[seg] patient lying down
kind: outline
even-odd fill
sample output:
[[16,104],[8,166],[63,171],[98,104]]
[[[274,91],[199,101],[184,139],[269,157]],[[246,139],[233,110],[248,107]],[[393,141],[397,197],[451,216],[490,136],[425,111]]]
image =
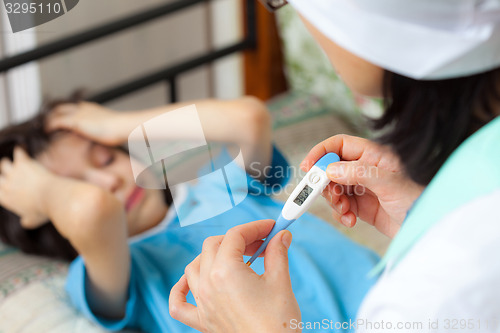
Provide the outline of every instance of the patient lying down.
[[[236,186],[231,188],[248,188],[249,194],[241,203],[223,213],[196,224],[181,228],[169,190],[144,189],[135,184],[128,152],[122,147],[131,131],[149,119],[192,103],[167,105],[153,109],[120,113],[92,103],[73,101],[47,104],[38,116],[22,124],[9,127],[0,132],[0,236],[2,241],[29,253],[71,261],[66,288],[75,306],[92,320],[111,330],[133,328],[148,332],[189,332],[194,331],[169,316],[168,301],[170,289],[182,275],[186,266],[199,254],[206,237],[222,234],[240,224],[262,219],[277,218],[282,204],[265,195],[265,186],[285,185],[288,176],[265,178],[260,170],[287,167],[286,161],[271,142],[271,121],[265,105],[254,98],[245,97],[229,101],[204,100],[195,102],[207,140],[235,144],[242,150],[244,165],[233,165],[225,172],[241,174],[244,181],[255,186]],[[314,321],[328,318],[339,322],[354,319],[361,299],[373,282],[365,277],[377,259],[373,253],[351,242],[326,223],[306,213],[291,229],[295,239],[289,251],[292,285],[301,309],[303,321]],[[182,205],[188,207],[186,214],[199,215],[222,204],[228,190],[207,178],[187,188]],[[261,259],[252,267],[259,275],[265,271]],[[274,223],[269,220],[269,231]]]

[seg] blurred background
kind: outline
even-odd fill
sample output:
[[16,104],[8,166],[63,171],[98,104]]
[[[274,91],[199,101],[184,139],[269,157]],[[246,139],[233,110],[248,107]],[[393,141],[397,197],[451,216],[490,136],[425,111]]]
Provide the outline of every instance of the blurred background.
[[[162,16],[81,45],[44,57],[37,61],[8,70],[0,79],[0,126],[12,121],[18,121],[34,113],[44,98],[66,97],[76,89],[82,88],[91,94],[180,62],[190,57],[241,41],[245,34],[246,1],[236,0],[202,1],[171,14]],[[261,52],[258,59],[267,67],[283,67],[287,82],[273,78],[273,83],[278,86],[258,96],[267,99],[286,90],[296,90],[317,95],[338,112],[352,119],[360,112],[371,114],[377,111],[378,104],[351,95],[349,91],[338,79],[322,52],[310,37],[291,7],[287,6],[279,11],[276,18],[258,6],[255,23],[259,26],[257,52]],[[119,21],[164,4],[178,2],[174,0],[109,0],[105,1],[90,0],[81,2],[70,12],[54,20],[34,28],[15,33],[11,32],[5,10],[2,6],[2,33],[0,37],[0,55],[4,58],[14,56],[113,22]],[[223,98],[233,98],[246,93],[259,94],[258,89],[250,89],[245,84],[245,69],[243,63],[243,54],[235,53],[208,65],[201,66],[179,75],[177,84],[178,100],[185,100],[210,97]],[[149,107],[164,103],[170,99],[168,82],[164,81],[117,99],[106,104],[117,109],[133,109]],[[279,38],[273,30],[276,25],[279,30]]]
[[[210,1],[189,7],[170,15],[154,19],[137,26],[51,56],[10,71],[1,77],[3,97],[1,107],[1,125],[10,120],[17,121],[35,112],[43,98],[65,97],[78,88],[86,89],[90,93],[102,90],[142,75],[179,62],[186,58],[241,39],[243,35],[243,3],[233,0]],[[92,0],[80,2],[71,12],[38,27],[12,34],[4,10],[2,10],[2,27],[5,33],[1,34],[2,57],[10,56],[122,19],[172,1],[166,0],[111,0],[103,1]],[[239,96],[243,93],[241,56],[233,55],[210,66],[203,66],[183,74],[178,81],[179,99],[183,100],[209,97],[229,98]],[[165,103],[168,97],[168,83],[162,82],[150,86],[138,92],[109,103],[110,107],[129,109],[149,107]]]

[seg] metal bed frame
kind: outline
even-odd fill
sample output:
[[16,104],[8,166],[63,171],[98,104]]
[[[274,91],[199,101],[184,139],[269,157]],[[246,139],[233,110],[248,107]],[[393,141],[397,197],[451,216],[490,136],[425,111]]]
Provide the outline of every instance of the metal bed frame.
[[[246,34],[244,39],[231,45],[202,54],[182,62],[168,66],[155,72],[146,74],[124,83],[93,94],[86,99],[99,103],[105,103],[159,82],[166,81],[169,87],[170,102],[176,102],[178,97],[176,78],[182,73],[203,65],[208,64],[218,59],[240,51],[255,49],[257,44],[256,9],[255,0],[245,0],[246,12]],[[120,32],[139,25],[148,23],[154,20],[201,3],[207,3],[211,0],[177,0],[177,1],[151,8],[142,12],[104,24],[46,44],[26,52],[0,60],[0,73],[4,72],[30,62],[42,59]]]

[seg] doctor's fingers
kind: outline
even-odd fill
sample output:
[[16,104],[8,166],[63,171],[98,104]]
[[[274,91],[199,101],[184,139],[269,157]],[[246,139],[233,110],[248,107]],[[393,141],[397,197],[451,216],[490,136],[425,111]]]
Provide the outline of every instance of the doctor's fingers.
[[245,255],[249,246],[255,246],[254,243],[259,241],[266,237],[271,231],[275,223],[273,220],[261,220],[237,226],[229,230],[224,237],[219,249],[216,260],[218,262],[220,261],[221,265],[228,267],[234,264],[244,264],[243,259],[243,255]]
[[339,205],[340,207],[341,201],[340,203],[341,198],[345,191],[344,187],[343,185],[330,182],[325,188],[322,193],[322,195],[333,208],[333,205]]
[[172,317],[177,320],[201,332],[204,329],[200,323],[197,307],[187,302],[186,297],[190,290],[187,278],[184,274],[177,283],[172,287],[169,298],[169,312]]
[[326,201],[330,206],[331,207],[340,213],[345,206],[345,204],[343,205],[345,201],[344,195],[334,192],[336,190],[331,187],[332,186],[327,186],[323,192],[322,191],[322,195]]
[[352,186],[350,185],[346,186],[334,183],[330,183],[325,189],[322,195],[333,210],[332,214],[333,218],[347,227],[352,227],[356,224],[358,213],[358,199],[370,191],[361,186]]
[[[209,275],[212,270],[214,261],[224,237],[225,236],[212,236],[205,239],[201,256],[200,267],[200,274],[202,279]],[[246,247],[244,255],[247,256],[252,256],[260,247],[264,241],[262,240],[257,240],[251,244]],[[258,256],[262,258],[265,254],[265,250]]]
[[200,278],[200,263],[201,255],[198,255],[192,262],[185,267],[184,274],[187,280],[188,285],[194,297],[196,302],[198,303],[198,289]]
[[312,148],[304,160],[300,164],[301,169],[308,172],[312,166],[322,157],[326,154],[332,152],[337,154],[343,160],[349,161],[358,160],[363,154],[368,147],[372,147],[374,143],[366,139],[342,134],[331,137],[318,144]]
[[[339,162],[330,164],[326,171],[328,178],[335,183],[345,185],[346,193],[349,196],[354,196],[356,195],[365,188],[378,195],[387,192],[388,189],[393,189],[402,186],[404,181],[400,173],[391,171],[359,161],[353,161],[349,162]],[[354,186],[353,188],[349,188],[348,186]]]
[[[355,213],[352,210],[351,212],[352,206],[351,202],[355,202],[352,197],[348,197],[345,195],[341,195],[338,199],[336,203],[333,203],[327,198],[327,202],[333,210],[332,211],[332,217],[337,221],[347,227],[352,227],[356,224],[357,218]],[[324,193],[324,196],[327,197],[328,193]]]
[[330,206],[333,209],[338,213],[342,215],[347,213],[350,209],[351,211],[351,204],[349,198],[344,195],[342,195],[339,199],[337,203],[333,204],[333,203],[328,202]]
[[200,274],[204,277],[209,274],[218,251],[224,237],[225,236],[214,236],[206,238],[203,243],[202,252],[200,255]]
[[342,214],[336,211],[336,210],[332,210],[332,215],[333,219],[345,226],[349,228],[351,228],[355,226],[357,221],[357,216],[351,211],[347,211],[346,213]]

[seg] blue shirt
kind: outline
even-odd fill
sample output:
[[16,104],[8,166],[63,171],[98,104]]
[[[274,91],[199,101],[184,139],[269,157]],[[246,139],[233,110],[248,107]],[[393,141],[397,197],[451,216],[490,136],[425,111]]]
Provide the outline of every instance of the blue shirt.
[[[66,288],[75,306],[89,318],[110,330],[139,329],[145,332],[197,332],[169,316],[168,303],[170,290],[183,274],[185,267],[201,252],[203,241],[210,236],[224,234],[229,229],[237,225],[263,219],[278,218],[284,203],[273,199],[267,195],[274,186],[283,185],[288,181],[288,164],[281,154],[274,148],[270,174],[281,176],[269,177],[262,183],[249,176],[236,165],[228,165],[224,171],[229,175],[241,175],[246,184],[231,184],[232,195],[237,197],[250,192],[243,201],[228,211],[203,222],[181,228],[177,217],[162,232],[130,244],[131,262],[131,272],[125,318],[118,320],[109,320],[96,316],[89,307],[85,289],[86,272],[83,260],[80,256],[70,265]],[[320,322],[327,325],[355,320],[358,308],[365,294],[375,281],[366,277],[379,258],[371,251],[356,244],[341,234],[329,224],[311,215],[306,213],[288,229],[294,234],[289,253],[289,266],[293,290],[301,310],[303,322]],[[200,214],[218,205],[218,197],[227,195],[227,188],[205,176],[197,185],[189,188],[187,198],[183,206],[189,214]],[[264,273],[263,258],[258,258],[251,267],[258,273]],[[190,292],[188,301],[195,304]]]

